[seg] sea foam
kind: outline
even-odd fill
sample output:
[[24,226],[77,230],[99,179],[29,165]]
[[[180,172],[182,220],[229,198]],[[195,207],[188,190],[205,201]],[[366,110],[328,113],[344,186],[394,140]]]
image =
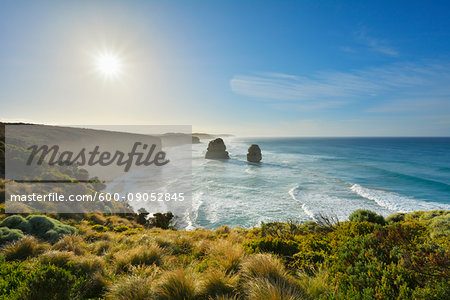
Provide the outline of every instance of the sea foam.
[[447,209],[446,210],[450,209],[450,205],[440,203],[432,202],[428,202],[419,200],[409,197],[397,194],[397,193],[363,187],[358,184],[353,184],[350,189],[355,193],[362,197],[376,202],[380,206],[388,209],[394,212],[410,212],[420,210]]

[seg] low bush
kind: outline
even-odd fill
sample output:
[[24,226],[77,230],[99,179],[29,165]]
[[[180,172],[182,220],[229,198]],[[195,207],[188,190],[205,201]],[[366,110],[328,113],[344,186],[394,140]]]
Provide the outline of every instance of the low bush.
[[97,232],[105,232],[109,231],[109,228],[105,226],[98,224],[91,226],[91,229]]
[[123,232],[129,230],[129,227],[128,227],[124,225],[120,225],[113,228],[114,233],[115,232],[120,232],[118,233]]
[[372,211],[363,209],[359,209],[355,211],[349,216],[349,220],[352,222],[369,222],[378,224],[383,225],[385,224],[385,220],[383,216],[379,215]]
[[32,235],[43,239],[52,243],[54,243],[60,239],[63,235],[75,233],[76,229],[72,226],[66,225],[57,220],[41,215],[31,215],[25,218],[21,216],[17,215],[13,215],[6,218],[0,223],[0,227],[6,227],[10,229],[17,229],[22,231],[23,233]]
[[6,262],[0,258],[0,285],[1,299],[21,299],[25,300],[44,299],[68,299],[77,298],[81,293],[78,287],[83,282],[83,278],[77,278],[68,271],[53,265],[43,265],[39,263],[30,261],[16,261]]
[[396,223],[404,221],[405,217],[405,213],[395,213],[386,217],[386,222],[390,224]]
[[73,275],[68,271],[52,265],[37,265],[33,271],[16,292],[13,298],[22,299],[26,300],[43,299],[55,300],[64,299],[69,299],[75,296],[78,292],[76,286],[80,284],[80,280]]
[[450,214],[443,214],[433,218],[429,226],[430,232],[430,236],[433,238],[444,238],[450,236]]
[[169,212],[165,213],[157,213],[153,214],[153,217],[149,218],[148,221],[150,227],[156,227],[164,229],[169,229],[170,225],[174,218],[174,216],[172,212]]
[[24,237],[24,235],[22,231],[18,229],[11,229],[7,227],[0,227],[0,246],[10,242],[12,242]]

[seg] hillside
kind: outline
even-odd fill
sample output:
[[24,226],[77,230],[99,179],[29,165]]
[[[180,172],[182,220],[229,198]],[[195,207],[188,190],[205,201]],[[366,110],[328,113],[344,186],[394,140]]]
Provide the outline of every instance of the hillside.
[[[0,292],[2,298],[15,299],[220,299],[444,299],[449,293],[449,211],[416,212],[408,214],[393,214],[386,219],[366,211],[356,211],[348,221],[331,225],[332,218],[323,218],[321,224],[310,222],[304,224],[286,223],[270,223],[254,229],[230,228],[224,225],[216,230],[175,231],[154,226],[168,227],[164,215],[160,215],[149,224],[138,215],[105,215],[101,214],[52,216],[60,221],[46,217],[30,216],[25,219],[19,216],[1,216],[0,228],[2,247],[0,258]],[[46,230],[58,232],[49,236]]]

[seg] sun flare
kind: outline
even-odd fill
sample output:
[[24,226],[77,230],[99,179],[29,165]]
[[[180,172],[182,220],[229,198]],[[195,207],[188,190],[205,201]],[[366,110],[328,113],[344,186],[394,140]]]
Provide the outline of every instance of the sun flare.
[[95,65],[97,72],[101,75],[106,79],[116,79],[122,74],[123,68],[123,63],[121,59],[117,54],[109,52],[105,52],[98,55],[95,60]]

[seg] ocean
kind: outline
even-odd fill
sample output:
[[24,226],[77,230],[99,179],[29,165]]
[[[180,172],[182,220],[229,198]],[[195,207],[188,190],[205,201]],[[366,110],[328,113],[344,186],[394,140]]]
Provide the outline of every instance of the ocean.
[[[337,216],[339,220],[346,220],[351,213],[358,209],[369,209],[385,216],[397,212],[409,212],[419,210],[450,209],[450,138],[224,138],[231,160],[205,160],[204,156],[207,146],[207,141],[193,145],[192,180],[192,200],[184,217],[188,228],[216,228],[221,225],[238,226],[249,228],[264,222],[293,220],[302,222],[316,219],[319,214]],[[247,149],[252,144],[258,144],[262,151],[263,161],[258,164],[246,162]]]

